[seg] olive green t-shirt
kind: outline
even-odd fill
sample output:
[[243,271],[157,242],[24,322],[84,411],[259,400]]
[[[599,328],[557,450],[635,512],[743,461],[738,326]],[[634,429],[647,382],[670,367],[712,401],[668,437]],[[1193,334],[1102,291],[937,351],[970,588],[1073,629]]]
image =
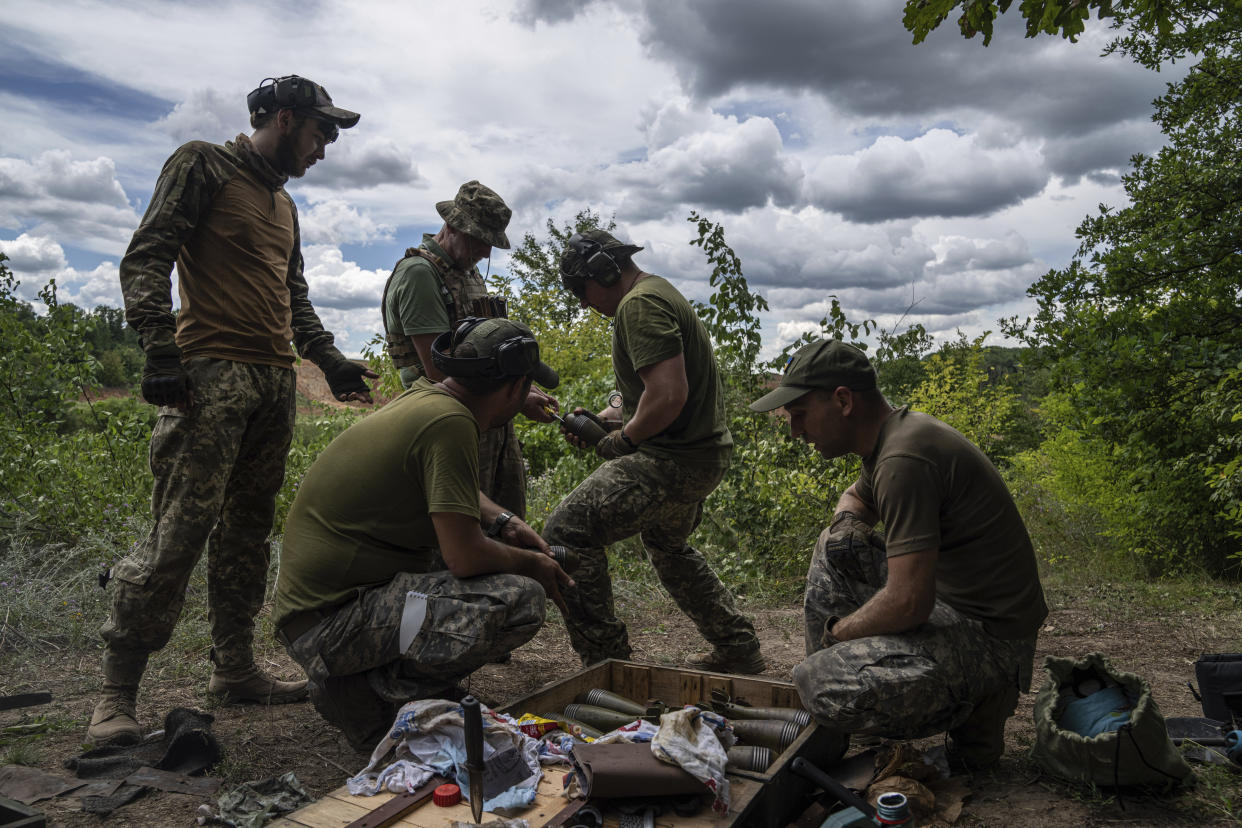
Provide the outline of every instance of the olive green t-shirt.
[[[411,336],[444,332],[450,329],[450,321],[442,279],[428,259],[415,255],[404,258],[397,266],[389,286],[384,309],[386,329],[391,332]],[[433,234],[423,234],[421,246],[450,264],[454,261],[435,241]],[[408,387],[423,374],[413,367],[405,367],[399,371],[404,387]]]
[[733,442],[727,424],[722,386],[709,335],[688,301],[665,278],[649,275],[638,280],[617,306],[613,334],[613,364],[618,388],[624,397],[623,420],[632,419],[644,386],[638,370],[685,353],[685,367],[689,388],[686,403],[673,423],[661,433],[644,441],[639,450],[656,456],[698,465],[727,466],[732,453]]
[[981,620],[990,634],[1007,640],[1034,636],[1047,614],[1033,547],[1019,512],[1001,476],[987,456],[959,432],[934,417],[900,407],[883,424],[874,451],[864,459],[856,491],[884,522],[887,553],[889,558],[937,547],[936,596],[962,613]]
[[287,516],[272,621],[279,627],[294,612],[337,605],[353,598],[358,589],[386,583],[399,572],[425,572],[443,568],[431,514],[449,512],[479,518],[478,426],[469,409],[425,378],[395,400],[351,426],[329,444],[306,472]]

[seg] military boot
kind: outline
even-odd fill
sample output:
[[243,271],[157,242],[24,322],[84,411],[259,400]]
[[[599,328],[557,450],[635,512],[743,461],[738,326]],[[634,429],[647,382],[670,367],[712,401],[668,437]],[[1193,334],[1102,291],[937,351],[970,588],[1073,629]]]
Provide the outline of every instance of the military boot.
[[141,739],[141,731],[136,719],[136,699],[141,678],[147,662],[147,653],[117,653],[110,650],[105,652],[102,663],[104,678],[102,694],[94,709],[87,733],[87,741],[96,747],[108,745],[124,746],[137,744]]
[[280,704],[301,701],[307,697],[307,680],[284,681],[267,674],[256,665],[252,664],[242,669],[215,666],[209,681],[208,692],[221,698],[226,703],[249,702],[261,704]]
[[748,648],[728,651],[716,648],[711,651],[695,653],[688,656],[685,663],[693,669],[722,673],[739,674],[761,674],[767,667],[758,645]]
[[1017,687],[1012,685],[987,695],[979,701],[967,720],[960,726],[949,732],[950,742],[948,749],[948,757],[951,768],[972,771],[984,770],[994,766],[1004,752],[1004,725],[1016,708],[1019,692]]

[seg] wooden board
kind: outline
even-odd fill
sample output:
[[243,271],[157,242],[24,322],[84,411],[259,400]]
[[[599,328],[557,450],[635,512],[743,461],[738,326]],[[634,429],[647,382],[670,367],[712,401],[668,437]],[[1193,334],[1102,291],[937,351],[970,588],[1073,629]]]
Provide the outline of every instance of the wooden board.
[[[755,706],[802,707],[792,684],[754,677],[729,675],[611,660],[591,666],[562,680],[556,681],[499,709],[515,717],[523,713],[559,712],[588,689],[605,689],[640,702],[658,699],[671,706],[706,703],[715,689],[722,690],[735,700]],[[664,816],[654,822],[661,828],[699,828],[731,826],[784,826],[804,810],[815,790],[814,785],[789,771],[788,764],[799,755],[819,765],[828,741],[815,725],[808,726],[766,772],[730,772],[731,804],[729,815],[717,819],[706,809],[695,817]],[[354,797],[344,787],[270,825],[286,828],[340,828],[383,805],[392,796]],[[562,794],[565,766],[545,766],[533,807],[519,815],[534,828],[539,828],[569,803]],[[446,828],[455,820],[471,823],[470,807],[464,802],[451,808],[436,807],[430,800],[392,825],[419,828]],[[619,823],[611,817],[605,820],[606,828],[618,828]]]
[[[322,799],[269,824],[278,828],[340,828],[376,809],[393,797],[390,793],[372,797],[351,796],[343,785]],[[535,805],[518,815],[535,828],[542,826],[570,802],[561,794],[566,769],[559,767],[546,767],[536,793]],[[688,818],[660,817],[655,820],[657,828],[719,828],[733,824],[745,807],[741,800],[750,801],[760,786],[759,782],[752,780],[737,780],[732,783],[734,806],[726,817],[714,819],[706,809],[698,816]],[[450,808],[438,807],[429,800],[391,825],[407,828],[444,828],[456,819],[469,824],[473,821],[469,805],[464,802]],[[605,828],[619,828],[618,819],[610,817],[605,820]],[[497,815],[484,811],[484,823]]]

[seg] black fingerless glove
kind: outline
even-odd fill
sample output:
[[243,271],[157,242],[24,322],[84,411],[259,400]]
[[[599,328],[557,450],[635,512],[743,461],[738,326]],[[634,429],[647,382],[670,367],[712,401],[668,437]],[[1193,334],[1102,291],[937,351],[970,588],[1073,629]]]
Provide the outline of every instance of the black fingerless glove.
[[149,403],[162,406],[177,406],[186,403],[191,387],[191,381],[181,362],[181,352],[178,345],[170,344],[156,347],[146,352],[146,360],[141,382],[141,392],[144,399]]
[[363,375],[367,368],[347,359],[341,359],[322,368],[324,374],[333,395],[338,400],[352,393],[370,393],[370,388],[363,380]]
[[637,451],[637,446],[625,434],[624,429],[619,429],[607,433],[595,446],[596,454],[606,460],[614,459],[631,454]]

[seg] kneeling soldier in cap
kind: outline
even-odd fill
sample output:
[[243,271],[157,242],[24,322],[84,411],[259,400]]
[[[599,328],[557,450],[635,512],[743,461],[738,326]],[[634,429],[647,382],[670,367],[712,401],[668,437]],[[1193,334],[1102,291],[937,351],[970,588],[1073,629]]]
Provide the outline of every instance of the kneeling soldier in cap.
[[[1036,635],[1047,612],[1031,540],[1006,485],[988,457],[958,431],[929,415],[891,406],[877,387],[876,372],[860,350],[831,339],[805,345],[791,358],[779,387],[749,406],[757,412],[785,408],[793,437],[802,437],[828,459],[852,453],[862,457],[862,474],[841,496],[831,523],[819,538],[810,565],[804,605],[807,658],[793,672],[804,706],[824,725],[843,734],[858,733],[905,740],[949,732],[951,759],[973,768],[989,766],[1003,754],[1004,723],[1014,711],[1019,691],[1029,691]],[[885,533],[872,529],[882,519]]]
[[[166,645],[180,614],[191,571],[207,546],[213,671],[208,690],[228,701],[287,702],[306,697],[305,681],[280,681],[257,668],[252,651],[254,620],[263,602],[270,552],[268,540],[292,435],[295,415],[295,352],[320,366],[337,400],[372,401],[364,378],[377,376],[340,353],[312,307],[304,274],[296,207],[283,185],[324,158],[325,147],[359,120],[358,114],[336,107],[323,87],[297,75],[266,80],[247,96],[253,134],[219,145],[195,140],[180,147],[165,163],[146,212],[119,267],[127,321],[139,334],[147,357],[142,379],[142,397],[161,408],[151,439],[153,528],[139,551],[113,568],[116,596],[104,628],[103,689],[86,736],[94,744],[135,744],[141,736],[135,714],[137,691],[150,654]],[[181,309],[175,316],[170,295],[173,263],[178,271]]]
[[[454,328],[465,317],[506,317],[505,301],[489,295],[476,263],[489,256],[492,248],[509,249],[510,244],[505,232],[512,212],[496,192],[474,180],[463,184],[453,200],[437,202],[436,209],[445,222],[437,234],[424,234],[421,246],[408,248],[385,284],[381,309],[389,355],[400,372],[402,384],[408,389],[422,375],[439,382],[444,377],[430,358],[430,346],[439,335]],[[509,422],[481,434],[479,466],[481,491],[507,511],[524,518],[526,510],[525,467],[513,425]],[[546,404],[556,408],[556,401],[535,387],[521,410],[530,419],[549,423],[554,418],[543,409]]]
[[527,327],[508,320],[468,318],[435,340],[429,352],[444,380],[418,379],[406,393],[344,431],[322,452],[305,475],[287,518],[273,613],[278,638],[308,675],[311,700],[323,717],[344,731],[353,746],[368,751],[392,721],[398,706],[412,699],[459,696],[457,682],[480,666],[522,645],[536,634],[545,618],[545,596],[564,608],[561,591],[573,583],[551,557],[546,543],[520,518],[511,516],[479,491],[478,446],[480,433],[507,423],[525,404],[533,381],[554,389],[558,374],[540,360],[538,345]]
[[[561,502],[546,521],[545,534],[549,542],[576,550],[582,562],[574,575],[578,586],[568,594],[566,621],[572,644],[586,665],[605,658],[628,658],[631,652],[625,625],[615,616],[606,552],[608,545],[639,534],[661,582],[714,649],[688,657],[689,666],[725,672],[760,673],[765,667],[753,624],[736,610],[732,596],[688,538],[701,519],[704,499],[717,487],[729,464],[733,443],[726,421],[721,382],[708,333],[688,301],[665,279],[639,270],[630,257],[643,248],[623,243],[601,229],[571,236],[561,260],[562,283],[583,305],[615,319],[612,359],[617,386],[623,397],[621,410],[609,407],[597,415],[614,427],[594,448],[606,461]],[[581,440],[566,432],[566,440],[582,448]]]

